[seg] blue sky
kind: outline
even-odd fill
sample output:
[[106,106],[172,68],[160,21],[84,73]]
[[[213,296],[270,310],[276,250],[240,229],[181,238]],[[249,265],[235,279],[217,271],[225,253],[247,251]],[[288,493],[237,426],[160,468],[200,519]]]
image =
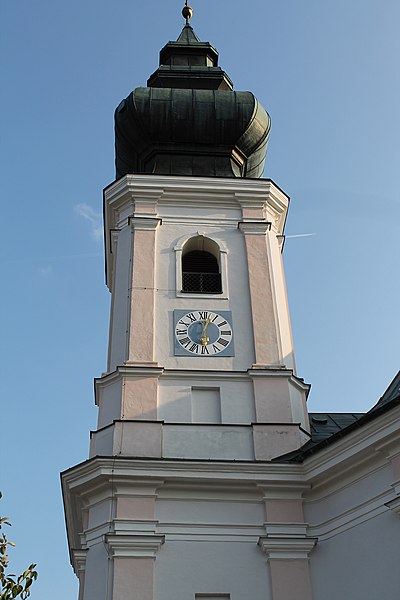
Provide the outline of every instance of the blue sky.
[[[96,412],[93,401],[93,379],[106,369],[109,297],[105,285],[101,231],[102,189],[114,179],[113,110],[134,87],[141,86],[157,67],[159,48],[180,33],[182,0],[143,2],[84,0],[30,2],[3,0],[0,13],[3,30],[0,42],[2,85],[1,103],[2,227],[0,256],[3,278],[1,325],[2,352],[1,487],[4,494],[0,513],[9,515],[14,524],[9,536],[18,544],[12,555],[16,570],[36,560],[40,576],[32,591],[32,600],[68,600],[77,596],[76,580],[69,565],[58,473],[88,457],[89,430],[95,428]],[[230,1],[193,0],[195,14],[192,23],[199,37],[214,44],[220,52],[220,63],[239,90],[253,90],[273,118],[265,174],[292,196],[284,255],[298,371],[312,386],[309,407],[315,411],[365,411],[377,401],[399,368],[399,295],[398,258],[400,219],[399,177],[400,151],[399,0],[344,0]],[[307,237],[289,237],[307,233],[315,234]]]

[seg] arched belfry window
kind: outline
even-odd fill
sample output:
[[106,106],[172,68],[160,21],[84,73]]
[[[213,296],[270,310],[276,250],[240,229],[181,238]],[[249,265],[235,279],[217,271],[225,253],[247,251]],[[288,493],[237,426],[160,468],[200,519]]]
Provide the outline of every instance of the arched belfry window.
[[188,240],[183,247],[182,258],[182,293],[207,294],[222,294],[222,289],[221,274],[219,260],[219,246],[212,240],[206,237],[200,235]]

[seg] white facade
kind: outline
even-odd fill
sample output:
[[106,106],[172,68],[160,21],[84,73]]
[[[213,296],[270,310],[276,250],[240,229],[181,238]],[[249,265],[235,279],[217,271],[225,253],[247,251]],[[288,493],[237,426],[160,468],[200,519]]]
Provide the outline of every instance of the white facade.
[[[113,295],[111,315],[108,375],[96,381],[96,396],[99,407],[99,428],[102,432],[93,436],[92,454],[107,452],[104,442],[111,443],[113,432],[104,432],[103,428],[113,428],[116,420],[144,420],[158,423],[159,438],[157,444],[163,458],[225,458],[243,460],[270,458],[283,453],[281,441],[276,448],[272,440],[285,437],[285,451],[295,450],[307,441],[309,428],[305,404],[308,387],[295,376],[293,350],[281,254],[288,199],[272,182],[203,178],[163,177],[134,175],[126,177],[106,189],[105,198],[108,284]],[[184,356],[175,354],[173,315],[177,309],[184,311],[230,311],[234,336],[233,356]],[[219,249],[218,257],[222,281],[222,294],[203,294],[183,293],[181,263],[185,244],[196,238],[202,238]],[[209,444],[205,443],[205,431]]]
[[128,458],[115,453],[114,457],[97,457],[63,474],[72,562],[82,581],[81,598],[143,599],[228,598],[235,600],[245,597],[279,600],[322,600],[342,597],[357,600],[374,600],[379,597],[396,597],[400,588],[400,577],[395,565],[399,549],[400,467],[400,448],[397,426],[400,414],[399,408],[394,413],[381,415],[366,426],[367,431],[357,430],[300,464],[272,462],[193,461]]
[[[99,413],[98,430],[92,433],[90,459],[62,474],[71,561],[80,580],[80,600],[244,600],[318,600],[395,598],[400,592],[400,577],[394,565],[399,549],[400,474],[399,407],[382,413],[298,463],[279,458],[302,447],[311,438],[305,398],[309,387],[296,376],[281,254],[288,197],[271,181],[259,180],[128,175],[105,189],[105,209],[107,281],[112,295],[108,372],[94,382]],[[173,314],[178,310],[229,314],[234,337],[232,355],[194,356],[177,353]],[[222,285],[221,295],[182,293],[182,257],[186,244],[197,237],[217,246]]]

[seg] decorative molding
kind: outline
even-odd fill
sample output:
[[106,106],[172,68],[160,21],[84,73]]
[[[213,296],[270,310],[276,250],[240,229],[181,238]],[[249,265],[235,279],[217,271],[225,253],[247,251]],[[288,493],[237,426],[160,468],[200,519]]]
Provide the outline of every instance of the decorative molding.
[[[213,209],[216,204],[221,207],[240,210],[246,207],[262,209],[275,224],[278,234],[282,234],[290,198],[270,180],[266,179],[249,180],[237,178],[177,177],[171,176],[135,175],[127,175],[109,185],[103,192],[104,204],[104,220],[106,247],[106,271],[107,285],[111,288],[112,275],[111,246],[108,231],[126,223],[130,215],[140,218],[154,218],[162,205],[172,204],[188,208],[208,207]],[[210,219],[210,223],[221,225],[221,219]]]
[[214,242],[219,246],[219,251],[227,254],[228,250],[225,243],[221,240],[210,234],[203,231],[196,230],[189,234],[186,234],[180,237],[174,247],[174,251],[182,251],[184,246],[186,242],[195,237],[203,237],[209,239]]
[[392,500],[386,503],[385,504],[386,507],[393,511],[397,514],[400,515],[400,495]]
[[276,538],[285,538],[290,539],[305,538],[307,537],[308,523],[300,522],[265,522],[265,529],[267,537]]
[[149,230],[156,230],[158,226],[162,224],[162,220],[160,218],[156,218],[147,216],[130,216],[128,221],[133,231],[134,230],[142,230],[140,231]]
[[81,573],[85,571],[86,567],[86,562],[88,549],[72,549],[71,554],[72,552],[72,563],[75,574],[78,578]]
[[264,235],[271,230],[271,222],[267,221],[242,221],[238,223],[238,228],[246,235]]
[[[118,537],[126,535],[131,536],[147,536],[149,535],[154,536],[158,520],[139,520],[115,518],[113,520],[114,531],[114,535],[118,536]],[[155,500],[155,494],[151,497]]]
[[113,558],[155,558],[158,551],[165,541],[165,536],[155,535],[124,535],[106,534],[106,541],[109,551]]
[[258,544],[266,555],[268,560],[299,560],[297,559],[307,560],[310,554],[317,542],[317,538],[299,537],[281,537],[275,536],[273,537],[268,535],[259,537]]
[[[187,234],[179,238],[174,248],[175,254],[175,291],[176,297],[202,299],[225,300],[229,298],[227,268],[227,257],[228,251],[226,245],[219,239],[202,231],[195,231],[188,235]],[[183,283],[182,280],[182,253],[185,245],[191,238],[202,237],[208,239],[218,246],[220,274],[221,274],[222,293],[218,294],[212,294],[202,293],[182,292]]]
[[279,478],[275,481],[266,483],[265,482],[257,481],[257,486],[263,491],[263,501],[270,500],[296,501],[303,500],[305,493],[312,487],[304,481],[297,481],[283,480]]
[[246,372],[234,372],[214,370],[196,370],[192,369],[188,370],[179,369],[164,369],[161,376],[162,379],[175,380],[180,380],[197,379],[201,378],[202,381],[235,381],[250,382],[251,381]]
[[275,237],[277,237],[278,245],[281,252],[282,254],[284,248],[286,236],[281,234],[279,234]]
[[159,364],[157,362],[153,361],[143,361],[131,360],[127,360],[124,362],[124,366],[129,367],[141,369],[151,369],[155,368],[155,369],[159,368]]

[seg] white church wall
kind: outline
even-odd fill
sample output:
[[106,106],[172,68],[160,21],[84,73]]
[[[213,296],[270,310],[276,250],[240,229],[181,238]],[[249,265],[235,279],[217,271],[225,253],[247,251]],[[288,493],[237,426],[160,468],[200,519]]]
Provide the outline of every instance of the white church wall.
[[[222,215],[220,210],[213,210],[206,204],[204,208],[184,207],[181,214],[174,215],[176,208],[164,205],[160,206],[159,213],[162,223],[157,232],[157,277],[156,326],[155,330],[156,344],[156,356],[159,363],[166,368],[192,368],[234,370],[245,370],[251,366],[253,358],[252,333],[251,319],[249,314],[250,306],[247,271],[245,257],[243,236],[237,228],[237,224],[240,219],[240,212],[236,209],[227,209]],[[235,357],[216,356],[211,358],[202,357],[201,366],[198,357],[175,357],[172,321],[173,310],[178,308],[191,310],[205,308],[216,311],[231,310],[234,324]],[[176,264],[175,247],[180,240],[196,236],[200,233],[204,234],[227,249],[227,267],[229,294],[213,295],[186,294],[177,296],[176,281]]]
[[209,389],[218,390],[220,403],[219,412],[219,419],[214,421],[215,423],[242,424],[249,424],[255,421],[255,415],[253,387],[251,381],[247,381],[236,378],[231,381],[227,377],[223,377],[219,380],[217,375],[213,377],[200,379],[193,377],[174,379],[170,376],[166,378],[161,377],[159,381],[158,402],[158,418],[167,422],[185,423],[200,422],[193,409],[193,389]]
[[165,380],[160,380],[158,392],[158,419],[168,422],[185,423],[192,422],[191,399],[191,382],[185,381]]
[[221,405],[220,388],[218,387],[210,388],[212,387],[198,386],[191,386],[191,394],[192,416],[194,422],[199,423],[221,423]]
[[347,474],[343,472],[342,476],[328,485],[317,487],[313,490],[311,498],[307,498],[304,507],[305,521],[310,524],[310,535],[316,535],[320,540],[337,534],[341,530],[353,526],[356,522],[365,520],[376,514],[388,510],[383,504],[393,498],[393,490],[391,486],[393,479],[392,467],[388,464],[374,466],[370,464],[358,469],[358,473],[353,470]]
[[253,385],[249,382],[236,381],[234,382],[226,381],[221,388],[221,407],[222,423],[251,423],[256,420],[255,411]]
[[121,418],[121,408],[122,386],[121,378],[105,382],[101,382],[98,394],[99,411],[98,424],[98,428],[104,427],[112,423],[113,421]]
[[231,490],[227,488],[209,488],[199,485],[187,488],[160,488],[156,508],[156,515],[163,532],[170,534],[174,531],[181,532],[183,528],[186,534],[201,535],[201,530],[208,535],[207,526],[215,526],[232,535],[242,531],[243,535],[252,535],[257,543],[258,535],[266,534],[263,526],[265,519],[264,503],[256,500],[254,492],[247,493],[239,488]]
[[233,460],[254,460],[253,433],[251,427],[207,425],[165,425],[163,429],[163,457],[168,458]]
[[162,548],[157,556],[155,569],[155,600],[194,600],[196,594],[206,594],[218,596],[223,593],[231,600],[272,600],[269,590],[268,572],[264,557],[255,542],[219,541],[212,542],[198,541],[167,541]]
[[400,589],[400,572],[398,567],[399,545],[399,517],[388,509],[383,513],[378,515],[329,539],[319,541],[311,556],[311,576],[314,600],[335,600],[339,598],[351,600],[373,600],[394,599],[399,597]]
[[87,553],[85,572],[85,582],[83,600],[97,600],[109,597],[107,591],[110,585],[109,578],[110,574],[109,569],[109,557],[103,540],[100,539],[92,545]]
[[88,525],[88,530],[94,530],[95,528],[103,526],[106,522],[107,524],[112,516],[110,500],[106,499],[91,504],[89,512]]
[[309,427],[305,426],[305,422],[308,426],[309,421],[308,416],[306,403],[303,389],[300,390],[294,382],[290,380],[288,385],[290,402],[292,415],[292,419],[294,423],[301,423],[304,429],[309,430]]
[[311,555],[311,575],[314,594],[314,600],[336,600],[340,598],[355,600],[374,600],[398,597],[400,590],[400,575],[397,565],[399,542],[400,522],[398,516],[385,505],[393,498],[393,470],[391,465],[384,460],[384,455],[374,449],[365,461],[351,462],[351,468],[343,469],[340,476],[337,471],[330,478],[325,474],[315,482],[304,505],[305,521],[309,523],[308,530],[309,536],[318,538],[318,542]]

